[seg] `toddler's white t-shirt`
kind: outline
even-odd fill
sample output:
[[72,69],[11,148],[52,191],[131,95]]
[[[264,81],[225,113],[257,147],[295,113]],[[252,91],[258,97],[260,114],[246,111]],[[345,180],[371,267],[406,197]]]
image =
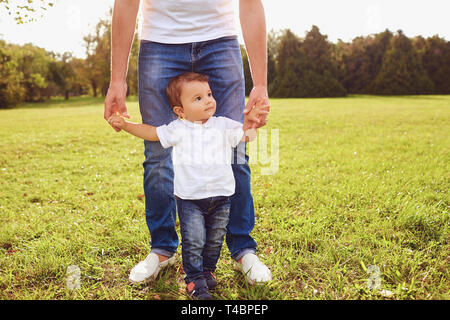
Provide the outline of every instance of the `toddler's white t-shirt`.
[[146,40],[163,43],[174,44],[198,42],[215,39],[226,36],[237,35],[237,28],[235,19],[233,1],[231,0],[143,0],[141,9],[143,20],[141,28],[141,40]]
[[173,147],[172,157],[174,169],[174,194],[180,198],[189,200],[220,196],[232,196],[235,191],[235,181],[231,166],[232,158],[232,149],[238,145],[244,134],[242,124],[238,122],[225,117],[211,117],[203,124],[177,119],[168,124],[157,127],[156,131],[161,144],[165,148]]

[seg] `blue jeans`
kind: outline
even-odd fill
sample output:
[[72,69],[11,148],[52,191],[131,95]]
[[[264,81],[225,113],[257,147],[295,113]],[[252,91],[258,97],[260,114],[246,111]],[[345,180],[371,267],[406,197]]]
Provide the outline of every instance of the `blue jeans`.
[[[243,111],[245,104],[245,94],[243,70],[239,44],[236,37],[224,37],[218,39],[195,43],[177,44],[165,44],[142,40],[140,46],[138,70],[139,82],[139,105],[143,123],[158,126],[169,123],[177,118],[170,107],[165,91],[170,79],[182,73],[190,71],[206,74],[209,78],[210,87],[217,104],[215,116],[224,116],[243,123]],[[175,253],[179,243],[175,228],[176,216],[176,203],[173,184],[173,166],[171,158],[172,148],[164,149],[159,142],[144,141],[146,158],[143,163],[146,221],[151,235],[151,250],[156,253],[170,257]],[[248,157],[245,153],[245,143],[241,143],[234,151],[235,158],[232,167],[236,183],[236,192],[231,198],[229,221],[227,228],[226,242],[232,256],[236,261],[249,252],[256,252],[256,243],[250,234],[254,226],[254,211],[253,200],[250,189],[250,169],[248,163]]]
[[229,218],[230,202],[229,197],[222,196],[196,200],[186,200],[176,197],[182,242],[182,258],[183,268],[186,274],[185,281],[188,283],[203,275],[204,272],[214,272],[218,261]]

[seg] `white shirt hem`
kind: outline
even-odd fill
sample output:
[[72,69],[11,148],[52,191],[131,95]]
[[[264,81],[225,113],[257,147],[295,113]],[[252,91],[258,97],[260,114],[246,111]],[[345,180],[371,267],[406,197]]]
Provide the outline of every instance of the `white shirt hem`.
[[175,196],[184,200],[199,200],[213,197],[226,196],[228,197],[234,195],[235,192],[229,194],[219,193],[204,194],[200,196],[184,196],[177,193],[174,193]]
[[223,37],[234,36],[239,36],[234,32],[229,32],[231,33],[214,34],[216,35],[207,34],[204,36],[198,36],[178,38],[174,38],[160,37],[153,35],[146,35],[142,34],[140,40],[149,41],[166,44],[182,44],[189,43],[200,42],[218,39]]

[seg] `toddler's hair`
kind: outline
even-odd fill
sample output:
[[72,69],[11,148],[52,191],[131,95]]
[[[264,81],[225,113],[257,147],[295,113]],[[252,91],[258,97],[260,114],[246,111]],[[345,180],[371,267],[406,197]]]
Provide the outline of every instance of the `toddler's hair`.
[[208,76],[202,74],[191,72],[186,72],[175,77],[171,79],[166,89],[166,94],[170,103],[171,107],[178,106],[182,106],[180,99],[181,93],[182,88],[183,84],[196,81],[203,82],[208,82],[209,80]]

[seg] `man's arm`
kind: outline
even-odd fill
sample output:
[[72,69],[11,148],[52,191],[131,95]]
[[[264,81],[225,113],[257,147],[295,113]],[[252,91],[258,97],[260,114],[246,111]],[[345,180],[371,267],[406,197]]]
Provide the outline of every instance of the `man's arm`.
[[[245,115],[252,109],[254,105],[269,105],[269,101],[267,89],[267,43],[266,26],[264,8],[261,0],[239,0],[239,13],[241,26],[250,66],[253,82],[253,88],[250,94],[248,101],[244,110]],[[260,127],[266,124],[266,117],[262,117],[259,124],[254,123],[253,127]]]
[[[140,0],[115,0],[114,5],[112,21],[111,56],[111,80],[107,95],[105,100],[104,115],[106,121],[114,112],[118,111],[124,116],[128,118],[127,109],[125,102],[127,87],[126,81],[129,56],[134,36],[135,31],[137,14],[139,10]],[[113,128],[117,131],[121,130],[118,128]]]

